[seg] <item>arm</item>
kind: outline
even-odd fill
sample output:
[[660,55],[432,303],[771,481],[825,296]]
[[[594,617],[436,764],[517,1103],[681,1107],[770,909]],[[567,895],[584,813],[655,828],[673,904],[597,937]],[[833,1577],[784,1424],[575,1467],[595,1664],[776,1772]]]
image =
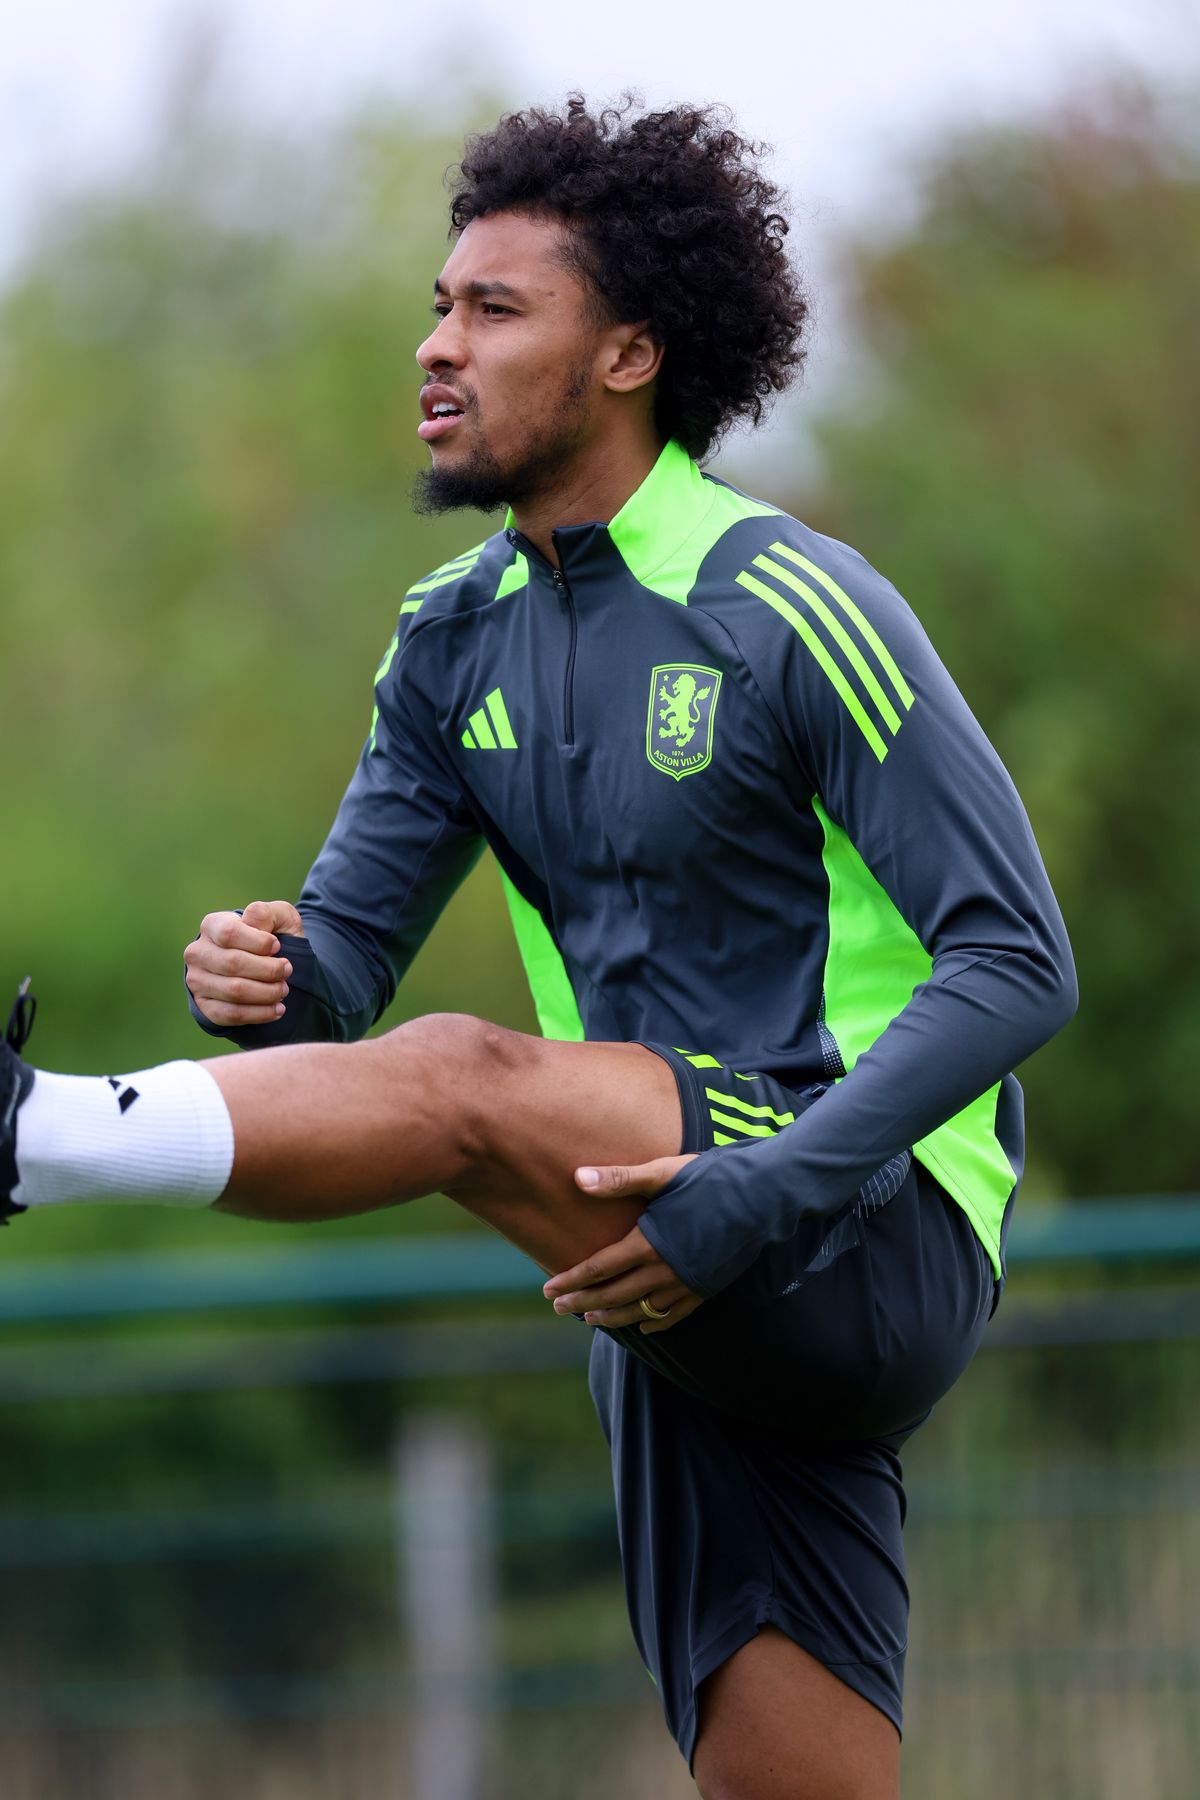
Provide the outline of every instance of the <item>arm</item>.
[[[642,1216],[645,1239],[692,1290],[712,1295],[744,1270],[766,1243],[789,1238],[804,1217],[839,1209],[886,1160],[930,1137],[1054,1034],[1075,1010],[1076,987],[1067,937],[1023,808],[1007,774],[912,614],[887,583],[847,551],[837,573],[853,609],[855,647],[883,644],[900,680],[898,687],[872,651],[870,664],[897,723],[894,732],[850,666],[857,713],[833,678],[798,630],[786,633],[781,668],[755,670],[812,791],[825,836],[825,865],[831,888],[831,940],[826,984],[837,974],[843,993],[843,1030],[834,1027],[849,1073],[778,1137],[703,1155],[678,1173]],[[872,982],[891,979],[896,1001],[881,1016],[882,1032],[864,1031]],[[841,948],[834,941],[835,907],[848,923]],[[873,937],[870,924],[891,918],[895,928]]]
[[[190,1010],[203,1030],[249,1048],[297,1041],[348,1041],[362,1036],[391,1002],[402,977],[442,909],[481,852],[482,839],[454,779],[437,750],[426,745],[413,729],[400,682],[402,656],[394,642],[377,675],[373,727],[328,837],[304,885],[298,904],[303,936],[288,927],[299,923],[293,908],[275,915],[276,960],[269,962],[270,923],[255,906],[246,925],[267,926],[260,945],[250,940],[234,914],[212,915],[187,953]],[[236,943],[257,951],[267,975],[284,959],[293,967],[282,1017],[262,1023],[233,1023],[241,1008],[212,994],[217,985],[249,970],[231,961]],[[214,929],[225,942],[211,944]]]

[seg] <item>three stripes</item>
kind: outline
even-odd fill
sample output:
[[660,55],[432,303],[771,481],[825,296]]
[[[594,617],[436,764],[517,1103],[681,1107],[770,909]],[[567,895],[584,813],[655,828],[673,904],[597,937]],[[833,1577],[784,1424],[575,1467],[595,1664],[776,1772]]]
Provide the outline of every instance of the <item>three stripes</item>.
[[[771,545],[771,554],[755,556],[752,566],[759,574],[744,569],[735,580],[769,605],[795,629],[834,688],[879,762],[883,762],[914,698],[897,665],[870,622],[840,586],[811,560],[778,540]],[[833,653],[835,645],[848,669]],[[790,596],[802,602],[802,611]]]
[[487,695],[483,706],[470,715],[468,727],[462,734],[462,743],[469,750],[514,749],[518,747],[500,688],[496,687]]
[[706,1086],[705,1093],[710,1103],[710,1114],[714,1127],[714,1143],[719,1146],[735,1143],[739,1137],[770,1137],[787,1125],[793,1123],[796,1115],[791,1111],[780,1113],[765,1105],[755,1105],[742,1100],[736,1096]]
[[468,573],[479,559],[486,544],[485,540],[440,567],[408,590],[407,595],[399,609],[402,615],[418,611],[428,593],[459,578]]

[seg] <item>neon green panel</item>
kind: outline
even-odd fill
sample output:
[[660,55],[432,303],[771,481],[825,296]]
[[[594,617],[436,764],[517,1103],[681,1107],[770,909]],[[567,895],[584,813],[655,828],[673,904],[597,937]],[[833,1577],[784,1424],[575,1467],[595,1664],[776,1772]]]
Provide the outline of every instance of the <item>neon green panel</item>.
[[499,745],[503,749],[514,749],[518,748],[500,688],[496,688],[486,696],[485,703],[491,718]]
[[705,479],[701,471],[678,442],[667,443],[652,471],[609,524],[608,533],[638,583],[668,599],[685,604],[704,559],[732,524],[749,517],[778,516],[777,509]]
[[498,600],[527,585],[528,579],[528,560],[523,554],[518,554],[513,562],[506,567],[500,579],[494,598]]
[[478,749],[478,747],[468,728],[462,735],[462,742],[465,747],[472,750]]
[[585,1034],[577,1003],[561,956],[538,910],[522,896],[501,869],[501,879],[513,926],[543,1036],[549,1039],[568,1041],[583,1041]]
[[[836,1040],[848,1073],[931,974],[931,958],[867,867],[844,830],[831,819],[815,796],[812,804],[824,832],[823,860],[829,884],[829,946],[825,971],[826,1024]],[[995,1133],[998,1083],[912,1148],[914,1153],[962,1207],[1000,1274],[999,1235],[1003,1212],[1016,1177]]]

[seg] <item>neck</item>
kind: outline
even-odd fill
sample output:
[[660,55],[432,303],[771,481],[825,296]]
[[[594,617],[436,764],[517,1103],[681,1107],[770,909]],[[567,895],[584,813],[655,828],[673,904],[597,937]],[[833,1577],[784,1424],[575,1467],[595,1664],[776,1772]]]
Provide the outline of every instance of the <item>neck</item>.
[[591,446],[565,467],[553,484],[512,507],[515,526],[551,563],[558,564],[551,533],[557,528],[592,522],[608,523],[646,479],[664,447],[649,430],[633,438]]

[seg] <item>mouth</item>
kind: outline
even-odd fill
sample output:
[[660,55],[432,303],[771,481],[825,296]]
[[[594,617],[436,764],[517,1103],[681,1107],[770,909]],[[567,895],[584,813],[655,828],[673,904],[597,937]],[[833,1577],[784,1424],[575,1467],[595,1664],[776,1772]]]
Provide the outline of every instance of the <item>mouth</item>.
[[419,437],[426,442],[436,441],[454,430],[460,423],[465,414],[465,409],[459,397],[446,387],[439,384],[429,384],[421,390],[420,401],[424,418],[417,428]]

